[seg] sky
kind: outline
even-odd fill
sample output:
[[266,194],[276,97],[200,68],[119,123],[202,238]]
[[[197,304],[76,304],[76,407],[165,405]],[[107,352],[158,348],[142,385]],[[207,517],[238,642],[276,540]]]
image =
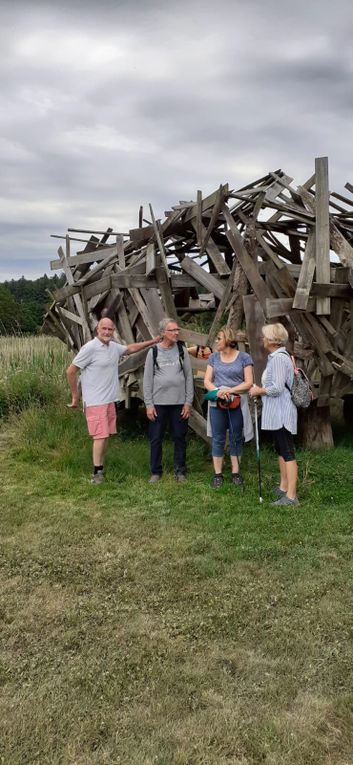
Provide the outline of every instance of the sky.
[[146,219],[150,202],[157,218],[180,200],[196,199],[197,188],[205,195],[227,182],[235,189],[281,167],[299,185],[313,173],[315,156],[329,156],[329,188],[342,193],[347,180],[353,183],[352,147],[353,143],[353,0],[266,0],[149,0],[121,0],[41,2],[0,0],[0,147],[1,169],[0,208],[0,280],[51,275],[50,260],[55,260],[60,242],[49,235],[65,235],[68,227],[103,230],[109,226],[123,232],[138,225],[138,207],[143,204]]

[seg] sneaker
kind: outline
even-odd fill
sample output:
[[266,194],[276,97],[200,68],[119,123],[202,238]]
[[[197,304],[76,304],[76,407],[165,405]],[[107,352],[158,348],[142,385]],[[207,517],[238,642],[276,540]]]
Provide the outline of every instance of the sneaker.
[[278,499],[286,495],[286,491],[281,489],[279,486],[275,486],[272,490],[272,495]]
[[219,488],[223,486],[224,479],[222,474],[214,474],[212,481],[212,487],[215,488]]
[[282,496],[277,500],[271,503],[271,505],[276,506],[282,506],[284,505],[295,506],[299,505],[299,502],[297,498],[291,499],[293,498],[288,498],[286,494]]
[[98,472],[91,475],[91,483],[94,484],[98,484],[102,483],[105,479],[104,480],[104,475],[103,471],[99,470]]
[[177,473],[176,472],[175,477],[176,482],[181,483],[183,483],[187,481],[186,476],[182,473]]
[[149,483],[152,484],[156,483],[161,479],[161,475],[159,474],[152,474],[149,480]]
[[242,477],[240,473],[232,473],[231,480],[233,484],[239,486],[243,486],[244,482]]

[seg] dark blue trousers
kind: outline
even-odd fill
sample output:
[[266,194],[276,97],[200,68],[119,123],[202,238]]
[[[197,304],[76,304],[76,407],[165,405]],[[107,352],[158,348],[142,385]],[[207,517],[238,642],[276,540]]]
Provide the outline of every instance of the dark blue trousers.
[[182,405],[155,405],[157,416],[155,422],[149,421],[150,461],[151,474],[162,475],[162,444],[168,423],[169,425],[169,431],[174,444],[174,472],[185,474],[186,470],[186,436],[188,428],[188,420],[181,418]]

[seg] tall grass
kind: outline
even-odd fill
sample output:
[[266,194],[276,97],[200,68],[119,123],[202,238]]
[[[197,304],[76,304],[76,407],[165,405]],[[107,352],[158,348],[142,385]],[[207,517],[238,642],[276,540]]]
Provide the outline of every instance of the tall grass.
[[67,349],[58,339],[46,336],[32,336],[26,337],[9,336],[0,338],[0,418],[18,413],[32,405],[43,405],[54,402],[63,397],[64,386],[64,371],[69,362],[69,355]]

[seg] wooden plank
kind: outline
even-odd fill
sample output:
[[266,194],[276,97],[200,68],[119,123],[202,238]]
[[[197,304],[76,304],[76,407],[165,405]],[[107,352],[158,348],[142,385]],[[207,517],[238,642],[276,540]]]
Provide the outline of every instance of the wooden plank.
[[144,227],[140,227],[135,229],[129,229],[129,235],[130,241],[135,245],[140,245],[138,244],[146,243],[150,240],[154,233],[154,228],[152,224],[151,224]]
[[[222,276],[222,275],[227,276],[230,274],[230,270],[217,246],[211,236],[209,236],[205,247],[207,254],[215,267],[218,274]],[[201,238],[202,240],[206,238],[207,230],[205,226],[201,223],[200,227],[201,233]],[[191,224],[197,233],[197,225],[196,221],[191,221]]]
[[298,186],[298,193],[300,196],[307,209],[311,212],[315,213],[315,195],[311,193],[303,186]]
[[[268,298],[266,301],[266,308],[265,313],[267,319],[284,316],[290,313],[294,306],[292,298]],[[307,310],[315,310],[315,301],[312,299],[309,300]]]
[[119,289],[113,288],[108,293],[109,297],[106,301],[104,307],[104,311],[106,316],[112,319],[115,323],[115,317],[121,305],[122,301],[122,294]]
[[226,234],[231,246],[239,261],[261,305],[265,307],[267,297],[271,297],[265,283],[260,275],[256,265],[247,251],[245,247],[241,236],[238,231],[235,223],[230,212],[224,204],[222,208],[229,229]]
[[104,231],[91,230],[83,229],[68,227],[68,232],[84,233],[89,234],[102,236],[106,237],[111,235],[115,236],[119,235],[128,236],[128,233],[124,232],[117,232],[110,228]]
[[[257,228],[256,229],[256,236],[257,240],[262,248],[266,254],[273,262],[278,268],[282,267],[283,262],[277,254],[273,250],[270,246]],[[261,254],[263,257],[262,253]]]
[[[70,256],[67,260],[67,265],[72,268],[84,264],[90,264],[102,261],[112,252],[112,248],[116,251],[115,245],[108,247],[104,247],[100,249],[96,249],[90,252],[86,253],[78,254],[74,256]],[[51,270],[55,270],[62,269],[62,259],[50,261]]]
[[190,344],[190,345],[194,345],[204,347],[208,346],[208,335],[198,332],[181,327],[179,334],[179,339]]
[[316,242],[316,226],[309,233],[297,286],[293,304],[293,309],[306,310],[308,304],[310,291],[316,264],[315,250]]
[[117,315],[116,320],[117,327],[121,340],[127,344],[134,343],[135,341],[134,334],[133,334],[128,314],[126,310],[125,305],[122,299],[119,305],[119,311]]
[[193,371],[201,373],[204,375],[208,364],[208,361],[205,359],[198,358],[191,355],[189,356],[190,360],[190,364]]
[[207,427],[205,418],[200,415],[199,413],[192,409],[189,419],[189,425],[194,432],[205,441],[209,444],[209,440],[207,436]]
[[338,335],[336,334],[338,334],[336,329],[331,323],[326,316],[322,316],[318,318],[318,320],[322,326],[333,339]]
[[[330,283],[330,240],[329,217],[329,199],[328,176],[328,157],[315,158],[316,188],[315,200],[316,218],[316,225],[315,229],[316,233],[315,241],[316,249],[316,277],[318,282],[325,283]],[[318,298],[317,303],[316,311],[318,315],[330,315],[330,299],[326,297],[322,298]]]
[[207,228],[206,232],[203,236],[202,245],[200,249],[200,258],[206,249],[209,239],[216,224],[220,213],[223,202],[222,184],[220,186],[217,193],[216,200],[213,206],[212,212]]
[[177,320],[177,314],[174,302],[173,295],[169,281],[166,273],[164,269],[160,267],[156,269],[156,276],[158,287],[160,292],[166,315],[176,320]]
[[92,281],[103,271],[116,259],[117,255],[117,247],[114,247],[106,258],[91,269],[83,276],[76,281],[77,285],[82,287]]
[[157,222],[154,215],[153,209],[151,204],[149,204],[150,211],[152,219],[152,223],[154,232],[158,246],[161,260],[167,274],[169,276],[169,271],[167,261],[167,257],[163,239],[163,236],[161,232],[159,221]]
[[339,230],[332,220],[330,220],[329,228],[330,234],[330,243],[332,248],[339,258],[343,266],[353,268],[353,249],[347,240]]
[[107,276],[91,284],[87,284],[83,289],[84,294],[87,301],[92,297],[104,292],[110,290],[112,286],[112,276]]
[[[82,326],[83,338],[84,342],[89,341],[92,337],[91,331],[84,310],[81,297],[79,294],[74,294],[73,298],[76,308],[78,314],[82,320]],[[58,250],[59,257],[62,261],[62,267],[65,273],[68,284],[74,286],[74,278],[70,268],[67,264],[66,259],[66,255],[64,252],[62,247],[60,246]]]
[[151,338],[154,334],[153,331],[154,329],[153,324],[153,320],[150,316],[149,312],[145,303],[138,289],[132,289],[129,289],[129,293],[139,312],[142,317],[144,322],[150,333]]
[[74,323],[66,318],[66,316],[62,313],[63,309],[59,306],[57,306],[57,312],[60,318],[61,326],[65,333],[66,341],[71,348],[75,348],[79,350],[83,343],[83,337],[82,333],[76,323]]
[[274,201],[280,192],[292,182],[293,178],[284,174],[282,178],[276,174],[270,174],[276,176],[276,180],[268,186],[265,193],[265,197],[266,201]]
[[132,372],[134,372],[144,365],[147,353],[149,349],[147,348],[125,357],[123,359],[119,364],[119,377],[121,377]]
[[322,375],[320,381],[318,398],[317,399],[317,407],[321,407],[328,406],[330,402],[331,394],[332,389],[333,375],[328,375],[326,376]]
[[181,261],[181,265],[184,271],[185,271],[194,278],[197,282],[215,295],[219,299],[221,299],[224,291],[224,287],[217,277],[206,272],[203,268],[193,261],[190,257],[186,256]]
[[118,235],[116,238],[116,248],[117,252],[118,262],[120,268],[123,269],[125,268],[125,263],[124,244],[123,235]]
[[148,276],[154,272],[156,267],[156,259],[155,244],[151,243],[147,245],[146,254],[146,276]]
[[265,317],[262,308],[255,295],[248,295],[243,297],[243,301],[245,317],[247,336],[251,354],[254,364],[254,379],[260,386],[262,374],[266,366],[267,360],[267,355],[263,345],[262,328],[265,324]]
[[149,312],[151,319],[151,323],[153,330],[154,335],[158,333],[158,325],[161,320],[165,317],[165,315],[159,294],[157,289],[147,289],[149,290],[141,289],[141,295],[146,304],[147,309]]
[[341,284],[337,283],[333,284],[324,284],[313,282],[312,287],[312,295],[323,297],[325,296],[343,299],[351,299],[353,295],[352,287],[347,284]]
[[60,315],[62,315],[70,321],[79,325],[82,327],[83,323],[82,318],[79,316],[61,306],[60,309]]
[[[84,288],[87,300],[93,296],[110,289],[112,286],[122,289],[136,288],[141,289],[156,289],[159,285],[156,274],[154,278],[148,277],[140,273],[130,273],[126,271],[123,273],[114,273],[85,286]],[[199,282],[185,273],[171,278],[170,282],[173,290],[199,286]],[[53,291],[54,298],[58,301],[62,301],[75,294],[79,294],[80,290],[79,286],[69,286]]]
[[[217,199],[219,188],[217,190],[202,200],[202,214],[207,210],[213,207]],[[197,214],[197,204],[191,203],[192,205],[189,209],[187,213],[185,214],[183,219],[184,223],[190,222]],[[222,185],[222,194],[224,198],[228,197],[229,193],[229,184],[227,183]]]
[[197,236],[197,243],[201,250],[202,247],[203,234],[202,211],[202,191],[197,189],[197,212],[196,217],[195,228]]

